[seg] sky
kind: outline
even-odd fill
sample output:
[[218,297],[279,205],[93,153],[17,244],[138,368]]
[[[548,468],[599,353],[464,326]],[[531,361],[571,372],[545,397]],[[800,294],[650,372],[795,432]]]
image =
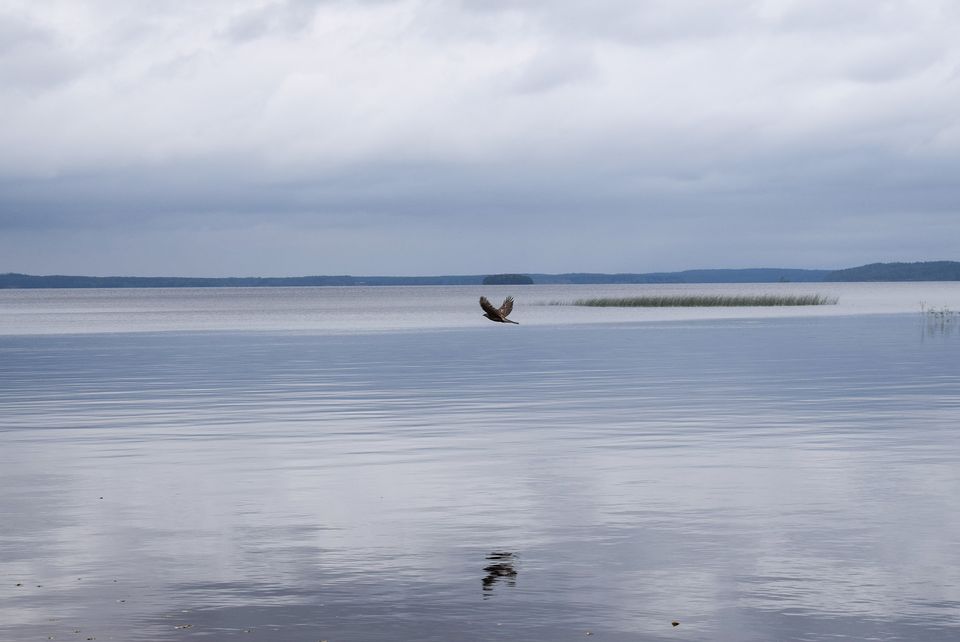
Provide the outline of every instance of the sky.
[[960,260],[960,4],[952,0],[91,0],[0,0],[0,271],[39,274],[230,276],[485,274],[503,272],[639,272],[742,267],[842,268],[876,261]]

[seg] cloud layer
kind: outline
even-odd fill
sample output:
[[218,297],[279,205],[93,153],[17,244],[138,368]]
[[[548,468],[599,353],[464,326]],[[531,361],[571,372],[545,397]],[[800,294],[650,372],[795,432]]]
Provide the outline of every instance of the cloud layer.
[[954,258],[960,229],[960,47],[955,36],[960,7],[947,0],[760,0],[611,0],[535,2],[529,0],[175,1],[0,2],[0,271],[220,275],[476,273],[494,271],[640,271],[702,267],[841,267],[869,261]]

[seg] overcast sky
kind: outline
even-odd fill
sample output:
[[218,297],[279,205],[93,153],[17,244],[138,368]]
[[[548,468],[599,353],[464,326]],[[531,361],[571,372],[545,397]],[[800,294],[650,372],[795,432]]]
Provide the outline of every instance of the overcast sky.
[[960,3],[950,0],[68,0],[0,0],[0,272],[157,275],[443,274],[582,271],[637,272],[710,267],[846,267],[874,261],[960,259]]

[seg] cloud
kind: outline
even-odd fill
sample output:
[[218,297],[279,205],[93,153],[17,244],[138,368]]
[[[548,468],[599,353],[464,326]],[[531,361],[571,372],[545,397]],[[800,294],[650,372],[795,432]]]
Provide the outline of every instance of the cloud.
[[0,83],[5,93],[24,92],[31,94],[61,85],[76,76],[82,69],[82,64],[72,58],[62,45],[57,34],[40,23],[17,13],[11,12],[6,14],[0,12]]
[[239,42],[243,42],[271,35],[281,37],[287,37],[301,33],[310,29],[319,2],[307,0],[284,0],[250,8],[230,18],[226,27],[221,33],[229,39]]
[[535,93],[549,91],[569,85],[592,81],[597,79],[598,70],[590,52],[577,51],[566,48],[556,47],[550,50],[538,52],[519,68],[508,84],[511,89],[519,93]]
[[[780,262],[803,267],[808,256],[771,221],[808,218],[811,229],[829,229],[831,219],[849,221],[839,237],[822,240],[839,266],[851,255],[890,258],[890,239],[911,238],[903,253],[922,259],[929,251],[911,221],[923,217],[942,235],[960,200],[955,178],[960,160],[960,51],[951,28],[960,12],[951,2],[672,1],[440,2],[434,0],[354,1],[260,0],[162,3],[53,0],[43,5],[11,1],[0,24],[0,149],[0,208],[0,230],[16,230],[22,244],[79,229],[146,239],[207,222],[233,243],[253,243],[244,230],[271,228],[277,239],[358,220],[366,231],[340,238],[358,272],[482,271],[460,251],[442,259],[450,239],[464,229],[488,242],[512,232],[530,249],[528,271],[569,262],[565,269],[660,269],[668,256],[673,266],[755,264],[766,256],[747,247],[728,256],[691,242],[689,220],[709,221],[715,235],[736,225],[739,235],[770,230],[766,244],[796,249]],[[423,260],[380,243],[402,230],[415,230]],[[114,272],[169,273],[157,258],[138,265],[133,251]],[[676,251],[633,251],[624,234],[651,237]],[[291,240],[292,263],[310,264],[311,254]],[[885,240],[862,233],[883,216]],[[583,251],[584,237],[603,250]],[[927,238],[931,253],[942,238]]]

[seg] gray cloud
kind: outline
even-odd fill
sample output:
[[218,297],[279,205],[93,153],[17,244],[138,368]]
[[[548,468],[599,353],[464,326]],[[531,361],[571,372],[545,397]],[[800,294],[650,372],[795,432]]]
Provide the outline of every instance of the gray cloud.
[[519,67],[509,84],[512,89],[520,93],[535,93],[557,89],[567,85],[595,81],[599,72],[590,52],[572,50],[568,48],[556,48],[552,50],[537,52],[524,64]]
[[32,93],[57,86],[71,79],[83,69],[78,61],[72,59],[57,38],[57,34],[26,16],[11,12],[0,14],[0,85],[5,92],[27,92]]
[[[522,270],[642,270],[763,265],[830,267],[875,260],[950,258],[947,240],[960,238],[960,115],[960,49],[951,30],[960,12],[949,2],[645,1],[472,2],[298,0],[130,3],[84,2],[9,3],[0,26],[0,271],[68,272],[159,273],[421,273],[484,272],[492,259]],[[88,240],[68,250],[71,234]],[[478,242],[492,246],[482,254],[471,250]]]
[[227,26],[222,32],[227,38],[240,42],[251,40],[270,35],[281,37],[290,36],[309,30],[321,0],[282,0],[246,9],[230,19]]

